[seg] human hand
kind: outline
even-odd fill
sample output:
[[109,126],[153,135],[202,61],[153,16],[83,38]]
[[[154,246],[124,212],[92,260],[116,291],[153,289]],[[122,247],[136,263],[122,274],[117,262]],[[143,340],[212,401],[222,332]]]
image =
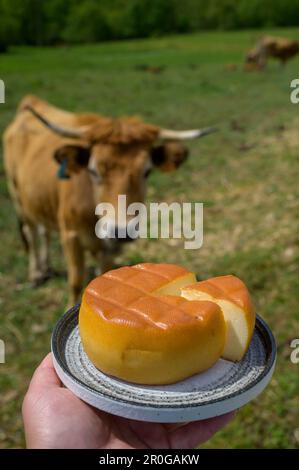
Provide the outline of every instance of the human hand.
[[210,419],[194,422],[181,426],[143,422],[122,418],[97,410],[80,400],[69,390],[63,386],[54,369],[51,354],[49,354],[35,371],[23,403],[23,417],[25,429],[27,448],[55,449],[59,448],[68,449],[164,449],[184,449],[193,448],[209,439],[233,418],[234,413],[230,413]]

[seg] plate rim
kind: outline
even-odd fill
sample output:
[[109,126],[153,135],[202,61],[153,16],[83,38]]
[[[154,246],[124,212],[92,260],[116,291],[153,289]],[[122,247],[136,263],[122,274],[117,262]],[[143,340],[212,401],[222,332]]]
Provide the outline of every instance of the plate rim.
[[239,396],[248,393],[253,392],[256,387],[265,380],[271,372],[269,380],[271,379],[275,365],[277,352],[276,347],[276,342],[273,334],[266,322],[262,319],[260,315],[256,314],[256,318],[255,329],[258,329],[262,334],[262,338],[268,340],[268,346],[270,351],[267,355],[266,361],[264,369],[260,375],[242,389],[216,399],[210,398],[200,404],[196,403],[180,404],[158,404],[152,405],[145,403],[135,401],[131,399],[130,400],[119,397],[114,397],[104,392],[96,390],[75,376],[65,365],[58,350],[57,341],[59,334],[66,321],[70,321],[74,317],[79,315],[80,303],[78,303],[63,314],[57,322],[53,330],[51,341],[51,349],[55,360],[54,365],[59,367],[63,373],[67,376],[68,380],[75,382],[81,388],[100,398],[116,403],[141,409],[171,411],[193,409],[209,406],[217,405],[227,401],[236,399]]

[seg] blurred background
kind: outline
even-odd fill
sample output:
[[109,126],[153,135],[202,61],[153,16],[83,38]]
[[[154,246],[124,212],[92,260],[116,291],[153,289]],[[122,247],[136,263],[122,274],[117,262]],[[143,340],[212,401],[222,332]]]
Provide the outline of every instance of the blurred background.
[[[293,448],[299,445],[299,366],[290,362],[290,341],[299,336],[298,217],[299,201],[299,126],[298,107],[290,102],[290,81],[299,77],[299,55],[283,66],[271,59],[263,71],[244,71],[244,56],[265,34],[299,40],[299,0],[183,0],[80,0],[0,0],[0,77],[6,84],[6,103],[0,105],[0,134],[13,118],[19,100],[29,92],[67,110],[96,112],[108,116],[139,115],[147,122],[175,129],[217,125],[221,132],[189,144],[191,154],[188,160],[177,172],[170,174],[155,172],[150,176],[147,201],[204,201],[204,243],[200,251],[184,250],[183,240],[140,240],[127,247],[120,260],[124,265],[144,261],[179,263],[195,271],[200,279],[228,273],[241,277],[250,288],[258,311],[271,326],[278,344],[278,363],[272,382],[261,396],[238,412],[234,422],[208,442],[204,447],[263,448]],[[5,174],[1,157],[0,178],[0,306],[0,336],[6,343],[6,364],[0,364],[0,448],[24,447],[24,440],[20,410],[23,397],[33,370],[48,351],[51,332],[66,303],[66,278],[62,275],[33,290],[27,281],[27,258],[19,238],[16,217],[7,190]],[[63,274],[65,268],[57,236],[52,248],[55,268]]]

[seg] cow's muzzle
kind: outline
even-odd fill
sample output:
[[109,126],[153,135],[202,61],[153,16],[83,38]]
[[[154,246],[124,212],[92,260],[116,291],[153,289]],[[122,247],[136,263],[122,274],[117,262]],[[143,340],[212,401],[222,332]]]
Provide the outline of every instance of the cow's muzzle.
[[116,226],[115,229],[115,237],[117,241],[122,243],[131,242],[137,239],[138,237],[131,234],[129,228],[127,227],[120,227]]
[[108,244],[112,245],[116,242],[125,243],[133,241],[138,238],[138,234],[133,228],[129,221],[128,225],[119,226],[121,225],[116,225],[111,221],[102,223],[101,218],[97,224],[96,229],[96,233],[97,237],[103,240]]

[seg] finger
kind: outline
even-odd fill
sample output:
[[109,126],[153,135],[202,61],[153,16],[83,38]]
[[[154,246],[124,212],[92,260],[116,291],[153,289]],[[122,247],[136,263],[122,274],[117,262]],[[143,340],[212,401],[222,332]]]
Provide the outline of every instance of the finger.
[[38,392],[43,390],[55,387],[61,387],[61,382],[55,371],[53,364],[52,355],[50,352],[44,359],[35,371],[30,384],[28,391],[33,392]]
[[188,449],[193,448],[205,442],[211,438],[216,432],[222,428],[232,420],[235,416],[235,412],[231,412],[214,418],[193,422],[188,424],[170,432],[171,445],[175,449],[181,448],[184,449]]

